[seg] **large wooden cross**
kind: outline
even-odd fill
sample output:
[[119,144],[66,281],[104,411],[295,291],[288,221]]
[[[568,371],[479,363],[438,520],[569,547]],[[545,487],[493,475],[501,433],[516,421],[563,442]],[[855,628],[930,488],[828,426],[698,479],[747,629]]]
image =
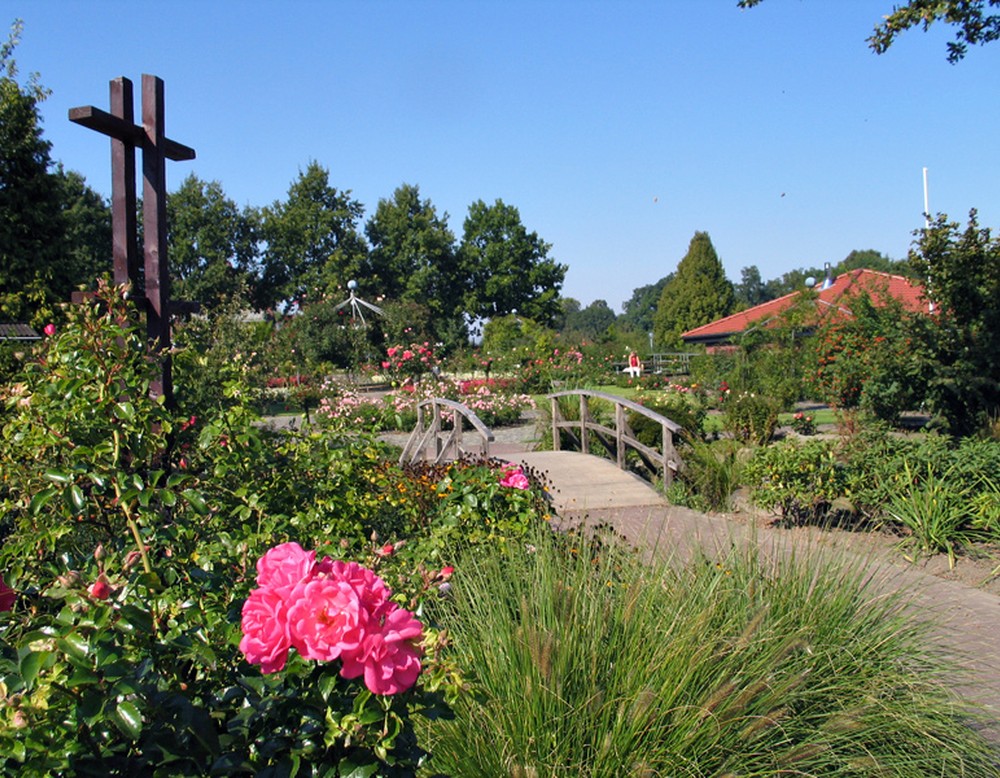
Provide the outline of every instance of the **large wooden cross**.
[[[162,395],[171,406],[173,399],[170,353],[171,342],[170,325],[171,315],[178,307],[170,301],[170,281],[167,258],[166,179],[165,160],[181,161],[195,159],[195,150],[166,138],[164,126],[164,83],[159,77],[143,74],[142,79],[142,125],[133,123],[133,82],[123,77],[110,81],[110,114],[90,105],[69,110],[69,120],[111,137],[112,153],[112,216],[114,283],[121,284],[131,283],[134,290],[143,289],[146,303],[147,336],[154,351],[160,355],[161,372],[158,380],[154,380],[151,391],[154,395]],[[144,264],[140,275],[137,245],[135,150],[138,146],[142,150]]]

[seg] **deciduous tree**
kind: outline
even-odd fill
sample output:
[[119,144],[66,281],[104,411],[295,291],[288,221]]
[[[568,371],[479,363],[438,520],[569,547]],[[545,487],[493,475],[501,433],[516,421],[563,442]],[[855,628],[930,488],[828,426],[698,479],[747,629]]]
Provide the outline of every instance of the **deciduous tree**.
[[924,280],[936,310],[935,317],[923,317],[923,323],[930,322],[924,334],[933,364],[932,377],[927,386],[928,400],[933,409],[946,421],[951,432],[964,435],[975,431],[1000,410],[1000,238],[993,237],[989,228],[979,227],[977,213],[974,209],[964,230],[955,222],[949,222],[946,215],[940,215],[925,229],[917,233],[918,239],[908,258],[916,273]]
[[226,196],[219,182],[205,182],[192,174],[187,177],[177,191],[169,195],[167,202],[169,255],[174,297],[198,302],[205,307],[215,307],[224,299],[240,295],[247,291],[249,272],[258,255],[255,213],[250,209],[242,209]]
[[48,94],[33,75],[23,86],[17,79],[18,71],[13,55],[22,29],[21,22],[15,22],[7,42],[0,45],[0,317],[10,320],[29,318],[55,301],[51,287],[63,235],[58,181],[49,173],[51,144],[42,137],[38,105]]
[[[870,48],[878,54],[886,53],[900,34],[914,27],[922,27],[925,31],[934,23],[941,22],[954,27],[955,36],[953,41],[948,42],[948,60],[954,64],[965,57],[969,45],[981,45],[1000,39],[1000,14],[988,13],[988,8],[1000,7],[1000,0],[910,0],[899,5],[894,5],[891,12],[883,17],[883,21],[877,25],[868,40]],[[739,0],[738,7],[749,8],[757,5],[763,0]]]
[[522,224],[518,210],[498,199],[492,206],[479,199],[471,205],[466,219],[460,251],[463,273],[466,280],[465,297],[466,312],[473,317],[492,318],[516,312],[547,326],[558,313],[558,298],[567,267],[547,257],[550,246],[534,232],[529,233]]
[[459,267],[454,235],[447,225],[448,214],[439,217],[430,199],[421,199],[418,186],[404,184],[396,189],[391,199],[381,199],[374,213],[364,228],[371,248],[361,265],[361,273],[367,286],[376,291],[389,302],[424,306],[430,312],[435,341],[462,328],[457,326],[462,322],[463,283]]
[[357,273],[366,250],[364,241],[356,228],[363,213],[363,204],[351,198],[349,191],[340,191],[329,184],[329,172],[315,161],[310,163],[291,185],[286,200],[276,202],[262,210],[261,232],[265,246],[263,251],[257,295],[259,307],[273,307],[280,302],[301,299],[309,290],[330,291],[344,285]]

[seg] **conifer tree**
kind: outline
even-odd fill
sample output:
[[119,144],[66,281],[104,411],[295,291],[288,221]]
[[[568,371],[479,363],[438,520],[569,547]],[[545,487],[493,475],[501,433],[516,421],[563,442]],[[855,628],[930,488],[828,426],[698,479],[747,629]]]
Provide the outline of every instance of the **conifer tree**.
[[664,286],[654,318],[654,335],[657,346],[664,348],[679,348],[682,344],[680,337],[681,333],[729,314],[734,309],[735,299],[733,284],[726,278],[723,267],[707,233],[695,232],[686,254],[680,262],[672,279]]

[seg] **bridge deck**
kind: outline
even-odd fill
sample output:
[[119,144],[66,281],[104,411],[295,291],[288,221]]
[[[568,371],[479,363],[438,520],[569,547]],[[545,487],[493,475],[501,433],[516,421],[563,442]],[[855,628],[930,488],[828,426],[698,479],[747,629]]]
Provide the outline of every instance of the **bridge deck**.
[[550,484],[554,510],[561,516],[568,512],[643,506],[661,506],[666,504],[662,496],[646,482],[632,474],[621,470],[611,461],[591,455],[565,451],[537,451],[512,455],[510,459],[547,475]]

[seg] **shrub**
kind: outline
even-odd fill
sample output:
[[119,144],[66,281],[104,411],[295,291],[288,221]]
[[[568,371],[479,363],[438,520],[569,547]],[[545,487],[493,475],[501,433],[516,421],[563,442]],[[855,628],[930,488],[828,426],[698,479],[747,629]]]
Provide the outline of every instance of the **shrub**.
[[[6,775],[288,774],[306,769],[312,776],[412,773],[422,756],[411,727],[414,712],[441,704],[448,671],[434,660],[441,642],[432,626],[425,631],[425,670],[414,689],[398,695],[373,695],[362,681],[344,678],[331,668],[295,657],[281,673],[264,676],[239,657],[240,611],[250,588],[254,559],[280,540],[322,538],[328,552],[379,566],[366,538],[407,529],[417,522],[404,506],[390,505],[385,495],[400,480],[387,473],[376,443],[366,436],[272,435],[258,427],[239,384],[225,388],[232,405],[213,418],[177,420],[147,392],[154,363],[145,353],[145,335],[132,325],[121,290],[104,290],[104,304],[77,309],[69,326],[42,349],[10,394],[0,445],[5,478],[0,496],[4,519],[0,566],[4,573],[0,637],[0,767]],[[436,577],[418,568],[412,575],[395,575],[393,589],[416,607],[435,586]]]
[[723,417],[724,428],[737,440],[756,445],[764,445],[770,440],[777,426],[778,404],[770,398],[753,393],[743,393],[727,398],[724,406]]
[[849,494],[847,469],[839,459],[835,443],[831,441],[808,441],[804,443],[790,440],[771,446],[757,449],[747,463],[744,474],[752,502],[763,509],[777,511],[783,520],[793,524],[822,523],[827,519],[837,499]]

